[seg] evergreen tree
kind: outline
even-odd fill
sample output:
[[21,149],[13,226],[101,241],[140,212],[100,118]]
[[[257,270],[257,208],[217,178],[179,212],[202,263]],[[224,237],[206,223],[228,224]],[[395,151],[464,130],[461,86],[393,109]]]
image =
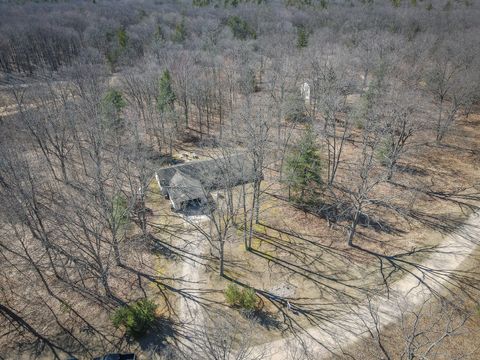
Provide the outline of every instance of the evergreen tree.
[[234,37],[241,40],[252,39],[256,39],[257,34],[253,28],[243,19],[237,16],[230,16],[227,20],[227,26],[229,26],[232,32]]
[[304,97],[302,95],[299,91],[295,91],[294,93],[287,96],[285,102],[285,119],[288,121],[301,123],[299,122],[305,122],[309,120],[309,117],[307,116]]
[[156,40],[158,41],[162,41],[165,40],[165,35],[163,30],[161,26],[162,25],[157,25],[157,28],[154,35]]
[[198,7],[202,7],[207,6],[211,4],[211,0],[192,0],[192,5]]
[[308,37],[309,35],[307,31],[303,25],[297,28],[297,47],[300,48],[304,48],[308,46]]
[[172,87],[170,72],[166,69],[163,74],[159,82],[159,91],[157,101],[158,110],[163,113],[167,110],[173,110],[176,97]]
[[[316,139],[314,132],[310,125],[308,125],[297,147],[288,157],[286,163],[286,172],[288,185],[299,197],[300,203],[309,202],[312,200],[311,196],[315,194],[316,190],[322,185],[321,172],[321,161],[315,141]],[[308,195],[308,200],[304,197]]]
[[122,194],[118,194],[113,197],[112,202],[112,217],[111,221],[112,223],[112,227],[117,230],[128,223],[128,206],[127,199]]
[[172,41],[180,43],[184,42],[186,39],[187,34],[186,32],[185,21],[183,17],[181,22],[176,24],[175,31],[172,37]]
[[128,36],[125,29],[122,27],[117,31],[117,35],[118,43],[121,49],[125,49],[127,45],[128,37]]
[[155,312],[157,305],[152,300],[146,299],[142,299],[131,305],[124,306],[116,309],[112,317],[112,323],[116,328],[123,327],[125,328],[127,335],[131,336],[136,339],[140,338],[142,336],[152,327],[155,322]]
[[108,127],[117,130],[123,127],[123,120],[121,116],[121,113],[126,104],[120,92],[114,89],[109,89],[105,95],[102,101],[102,109],[105,120]]
[[400,7],[401,3],[401,0],[391,0],[393,6],[396,7]]
[[240,82],[241,92],[246,95],[249,94],[253,93],[258,90],[257,85],[257,81],[256,77],[255,72],[252,68],[249,68],[244,71],[240,80]]
[[290,6],[298,8],[302,8],[313,5],[312,4],[312,0],[285,0],[285,4],[286,6]]

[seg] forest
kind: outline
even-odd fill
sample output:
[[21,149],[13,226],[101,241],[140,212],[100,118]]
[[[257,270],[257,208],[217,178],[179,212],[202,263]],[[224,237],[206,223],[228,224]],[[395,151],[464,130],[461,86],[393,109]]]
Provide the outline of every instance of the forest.
[[134,353],[137,359],[168,360],[316,360],[479,359],[480,332],[480,3],[473,0],[184,0],[9,0],[0,2],[0,359],[91,359],[108,354]]

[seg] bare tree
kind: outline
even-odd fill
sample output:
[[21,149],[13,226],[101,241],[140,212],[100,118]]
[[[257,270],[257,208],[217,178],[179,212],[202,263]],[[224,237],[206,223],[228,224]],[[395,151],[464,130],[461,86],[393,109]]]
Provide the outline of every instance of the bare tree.
[[263,351],[258,351],[257,347],[254,351],[254,340],[255,324],[253,320],[248,320],[246,325],[240,323],[226,314],[219,314],[211,323],[204,327],[200,335],[198,343],[195,349],[195,356],[200,359],[205,360],[226,360],[230,359],[239,360],[257,360],[264,359],[265,355]]
[[467,327],[472,315],[471,311],[459,300],[454,302],[444,299],[432,298],[429,294],[424,296],[419,305],[414,307],[408,303],[408,299],[398,299],[395,318],[399,321],[387,327],[385,323],[386,315],[380,313],[378,307],[369,300],[369,319],[364,319],[364,324],[368,337],[362,340],[362,354],[357,355],[350,349],[344,351],[346,358],[359,359],[366,359],[372,356],[387,359],[424,359],[437,358],[441,355],[454,359],[468,358],[478,352],[478,348],[469,349],[449,347],[449,343],[453,338],[466,335]]
[[465,107],[469,105],[469,100],[475,91],[478,74],[478,66],[475,60],[475,50],[464,43],[459,43],[451,40],[447,40],[433,46],[432,57],[432,63],[428,68],[427,76],[426,80],[428,88],[433,95],[437,109],[437,116],[435,125],[436,141],[441,142],[447,132],[451,127],[454,122],[461,107]]
[[325,139],[327,154],[327,184],[331,187],[334,183],[335,177],[341,161],[345,143],[350,135],[350,116],[345,115],[347,109],[346,102],[353,84],[348,79],[348,75],[327,62],[325,63],[316,62],[312,64],[312,70],[314,93],[313,102],[315,107],[321,114],[323,121],[323,129],[322,133]]

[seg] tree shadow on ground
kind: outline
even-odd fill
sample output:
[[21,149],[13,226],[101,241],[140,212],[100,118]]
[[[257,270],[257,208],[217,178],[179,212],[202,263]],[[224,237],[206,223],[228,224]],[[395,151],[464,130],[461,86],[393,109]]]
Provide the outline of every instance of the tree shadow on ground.
[[450,213],[444,214],[429,214],[425,212],[417,210],[410,210],[408,216],[412,219],[416,220],[429,229],[437,231],[443,234],[448,234],[453,232],[459,228],[459,227],[464,226],[464,218],[460,217],[453,217]]
[[[366,288],[354,285],[359,275],[365,268],[360,261],[358,267],[354,272],[355,263],[353,262],[351,249],[336,248],[329,245],[325,245],[318,241],[318,236],[310,238],[296,232],[282,229],[261,222],[259,225],[264,228],[264,231],[254,231],[254,245],[249,252],[266,260],[269,264],[278,266],[311,282],[311,283],[334,296],[343,296],[354,300],[359,292],[364,292]],[[268,250],[262,249],[262,245],[268,245]],[[340,268],[337,264],[342,264]]]
[[135,274],[139,277],[147,280],[156,286],[163,296],[167,309],[169,313],[175,313],[174,307],[171,303],[167,295],[168,292],[184,297],[196,303],[204,309],[213,304],[220,304],[222,303],[207,298],[206,295],[219,292],[219,290],[211,289],[203,289],[195,294],[188,291],[189,289],[173,287],[165,282],[174,280],[178,282],[186,282],[180,278],[170,278],[146,273],[133,268],[125,264],[121,264],[120,267]]
[[169,319],[162,317],[158,317],[155,323],[145,336],[141,338],[138,342],[141,349],[145,351],[154,348],[159,351],[168,346],[167,340],[172,339],[176,339],[179,335],[175,328],[174,324]]
[[[272,193],[266,193],[266,194],[289,204],[295,208],[304,212],[305,213],[327,220],[329,224],[338,224],[341,222],[350,222],[354,219],[355,213],[351,206],[344,202],[333,203],[323,202],[315,205],[303,204],[294,202],[283,196]],[[359,217],[358,224],[359,226],[372,229],[376,231],[394,235],[400,235],[405,233],[405,231],[396,227],[385,220],[377,218],[366,213],[362,212]]]
[[306,266],[293,263],[267,253],[254,249],[250,249],[250,252],[274,264],[282,267],[297,275],[298,275],[310,281],[318,286],[323,288],[332,295],[336,295],[340,293],[353,299],[352,295],[348,294],[340,289],[345,288],[355,291],[360,291],[364,290],[363,288],[349,284],[341,279],[330,275],[325,275],[317,271],[309,269]]
[[[452,251],[442,246],[426,246],[401,250],[392,255],[388,255],[354,244],[350,249],[354,250],[374,258],[378,261],[378,272],[381,276],[379,285],[383,285],[389,295],[391,285],[398,279],[399,274],[410,275],[416,278],[418,284],[424,286],[435,295],[439,295],[438,287],[432,285],[446,282],[449,286],[448,291],[476,287],[473,274],[464,272],[453,272],[426,266],[422,261],[427,257],[436,253],[448,253]],[[252,253],[304,277],[320,286],[325,287],[333,293],[338,290],[335,284],[348,285],[335,275],[329,276],[312,271],[304,266],[256,249],[250,249]],[[465,223],[464,219],[454,219],[447,217],[427,214],[418,212],[412,212],[409,216],[436,230],[448,234],[455,233],[473,243],[472,245],[478,244],[478,240],[471,236],[471,230],[476,229]],[[347,256],[352,252],[338,249],[334,253],[340,256]],[[273,242],[276,240],[259,234],[263,241]],[[365,287],[351,287],[351,289],[361,291],[370,291]],[[267,227],[279,232],[285,231],[262,223],[262,226]],[[286,233],[294,235],[298,238],[299,234]],[[464,230],[458,230],[463,226]],[[441,289],[446,288],[442,284]],[[296,250],[292,247],[291,251]],[[321,244],[316,244],[321,247]]]
[[[275,323],[276,329],[280,330],[283,335],[288,333],[297,336],[301,333],[310,336],[308,329],[313,326],[322,328],[327,334],[331,333],[333,335],[331,331],[337,323],[337,318],[345,315],[351,307],[345,306],[343,310],[332,311],[332,307],[327,307],[320,304],[314,306],[302,304],[298,301],[306,299],[284,297],[278,296],[268,291],[254,288],[256,294],[260,296],[263,301],[267,302],[276,309],[278,314]],[[232,278],[228,276],[224,276],[224,278],[241,286],[249,286],[236,279]],[[319,339],[311,339],[323,346]],[[340,305],[345,304],[353,304],[354,302],[349,303],[343,302],[339,302]]]
[[159,255],[169,260],[173,261],[178,259],[178,254],[170,247],[165,242],[159,241],[154,235],[150,234],[145,235],[143,234],[137,234],[128,238],[129,242],[132,246],[137,246],[144,249],[146,244],[148,247],[148,251],[156,255]]
[[[463,210],[467,209],[473,211],[480,209],[480,207],[472,202],[476,202],[480,201],[480,193],[478,189],[474,187],[467,188],[467,187],[460,188],[453,191],[440,191],[435,189],[433,184],[423,187],[413,187],[393,181],[389,183],[403,190],[411,190],[428,196],[434,199],[449,202],[459,206]],[[412,211],[411,209],[402,209],[397,207],[397,213],[403,214],[408,216]],[[386,207],[388,205],[381,202],[378,202],[379,205]]]
[[403,165],[398,164],[395,168],[395,171],[403,174],[407,174],[415,176],[427,176],[428,172],[425,170],[417,166],[409,164]]
[[[395,281],[393,275],[399,273],[413,277],[417,283],[417,286],[421,286],[428,290],[432,295],[441,298],[445,298],[447,294],[455,296],[457,291],[461,291],[468,295],[472,291],[479,291],[477,273],[460,270],[446,270],[429,266],[423,261],[415,260],[415,257],[423,259],[427,256],[435,254],[443,254],[451,256],[455,255],[450,248],[439,245],[427,246],[420,248],[414,248],[409,251],[389,256],[370,250],[353,243],[352,248],[365,253],[377,259],[378,263],[378,268],[382,276],[384,286],[388,297],[390,296],[391,287]],[[470,237],[465,231],[458,235],[463,237],[469,241],[473,241],[472,245],[479,246],[478,240]]]
[[247,310],[239,309],[244,318],[260,325],[268,330],[281,330],[283,327],[281,322],[271,313],[266,310],[265,311],[263,298],[260,298],[259,306],[254,310]]
[[184,160],[173,157],[175,156],[160,153],[154,150],[150,150],[147,154],[147,158],[153,165],[158,166],[169,166],[184,163]]
[[[453,232],[461,226],[465,226],[465,217],[471,212],[479,211],[480,207],[466,201],[476,201],[480,200],[480,196],[476,194],[470,195],[456,195],[456,196],[444,193],[426,191],[422,191],[423,193],[439,200],[443,200],[451,202],[458,206],[462,212],[463,215],[456,215],[451,213],[435,214],[430,213],[417,209],[398,206],[394,207],[395,212],[409,222],[413,220],[432,230],[438,231],[443,234],[448,234]],[[388,206],[379,202],[378,206]]]
[[471,156],[472,156],[476,157],[480,155],[480,150],[475,148],[469,148],[451,144],[445,144],[441,143],[443,144],[436,144],[439,148],[446,149],[450,149],[455,150],[460,152],[464,152]]
[[[204,265],[198,259],[209,260],[206,256],[202,255],[193,255],[183,249],[183,248],[175,246],[157,237],[152,234],[148,234],[145,238],[144,236],[145,241],[151,248],[155,252],[159,253],[164,256],[173,260],[177,260],[188,259],[197,263],[200,265]],[[178,238],[181,235],[175,234],[166,228],[165,227],[162,231]]]
[[282,327],[282,323],[271,314],[263,310],[262,310],[255,312],[252,318],[254,320],[263,327],[267,329],[268,330],[280,330]]
[[[262,289],[252,288],[256,293],[258,295],[262,297],[275,307],[280,314],[281,314],[283,318],[283,323],[281,322],[277,320],[279,329],[280,328],[282,323],[283,324],[283,332],[289,330],[295,330],[296,326],[298,329],[302,327],[298,321],[290,316],[287,312],[287,303],[288,299],[278,296]],[[225,274],[224,273],[224,278],[234,283],[243,287],[250,287],[250,286],[237,279],[231,277]]]

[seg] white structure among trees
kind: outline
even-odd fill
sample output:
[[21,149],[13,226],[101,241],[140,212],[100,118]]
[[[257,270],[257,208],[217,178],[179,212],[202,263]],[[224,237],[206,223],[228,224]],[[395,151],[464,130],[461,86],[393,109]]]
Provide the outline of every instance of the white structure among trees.
[[302,96],[307,104],[311,103],[310,102],[310,85],[306,82],[304,82],[301,86],[301,92]]

